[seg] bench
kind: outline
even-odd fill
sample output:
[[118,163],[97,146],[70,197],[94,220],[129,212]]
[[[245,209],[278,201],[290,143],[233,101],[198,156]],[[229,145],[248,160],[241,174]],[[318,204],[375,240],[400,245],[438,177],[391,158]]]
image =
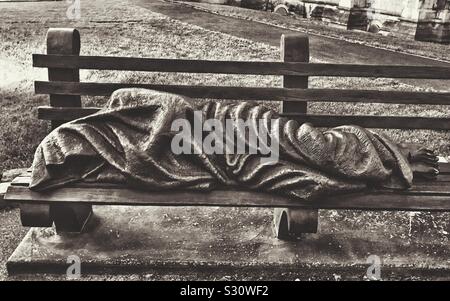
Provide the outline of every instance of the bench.
[[[82,107],[81,95],[108,96],[117,89],[127,87],[138,87],[176,93],[195,98],[208,98],[242,100],[282,101],[282,115],[322,127],[331,127],[346,124],[355,124],[369,128],[450,130],[450,119],[407,116],[349,116],[307,114],[307,102],[327,101],[342,102],[406,104],[450,104],[450,93],[382,91],[374,90],[308,89],[308,76],[366,77],[425,79],[450,79],[450,67],[363,65],[309,63],[309,41],[306,35],[282,35],[281,40],[281,61],[269,62],[188,60],[100,56],[80,56],[80,35],[76,29],[49,29],[47,36],[47,54],[33,54],[33,66],[47,68],[49,81],[35,81],[35,93],[49,95],[51,105],[38,107],[38,119],[50,120],[53,128],[65,122],[96,112],[100,108]],[[270,194],[244,191],[222,190],[207,192],[188,192],[184,191],[162,192],[140,191],[114,185],[79,184],[44,192],[35,192],[28,189],[31,169],[15,179],[8,188],[4,200],[19,204],[22,224],[26,226],[49,227],[54,224],[58,232],[80,232],[91,216],[93,205],[186,206],[214,206],[265,207],[274,208],[274,231],[277,238],[284,239],[303,233],[315,233],[318,228],[318,209],[383,210],[430,211],[450,211],[450,168],[448,162],[441,160],[440,165],[441,172],[436,181],[416,181],[411,189],[403,191],[379,190],[328,197],[314,202],[304,202]],[[244,87],[171,85],[120,83],[88,83],[79,81],[79,69],[118,70],[201,73],[275,75],[283,77],[283,86],[262,88]]]

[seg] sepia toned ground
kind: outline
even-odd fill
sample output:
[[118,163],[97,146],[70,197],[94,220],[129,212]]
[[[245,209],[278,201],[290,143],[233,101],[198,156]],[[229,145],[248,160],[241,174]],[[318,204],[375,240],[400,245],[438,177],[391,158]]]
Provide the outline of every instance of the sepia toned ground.
[[[145,8],[139,1],[113,0],[81,1],[81,19],[73,22],[66,17],[67,4],[63,1],[46,2],[0,3],[0,152],[0,172],[13,168],[28,167],[31,163],[35,148],[46,134],[47,124],[36,119],[36,107],[47,103],[49,97],[33,94],[33,80],[46,80],[46,70],[32,67],[31,53],[45,53],[45,34],[49,27],[74,27],[80,29],[82,44],[80,54],[177,58],[252,60],[279,60],[279,48],[272,45],[183,23]],[[321,211],[321,218],[330,223],[348,223],[355,227],[369,224],[371,229],[387,233],[394,227],[399,229],[399,237],[407,243],[422,236],[430,237],[440,244],[448,244],[450,214],[361,212],[351,211]],[[136,72],[81,71],[81,81],[139,82],[197,84],[211,85],[218,82],[225,85],[244,86],[280,86],[281,78],[273,76],[195,75],[180,74],[176,75]],[[448,116],[450,109],[440,106],[428,106],[426,111],[421,107],[394,105],[365,105],[321,103],[309,105],[309,111],[327,113],[412,115],[423,116]],[[26,231],[20,226],[17,209],[0,209],[0,279],[6,279],[5,262]],[[371,89],[420,90],[424,88],[389,79],[362,79],[312,78],[310,82],[312,87]],[[441,154],[448,155],[448,133],[425,131],[386,131],[394,140],[424,143],[437,150]],[[82,100],[85,105],[101,105],[106,99],[89,97]],[[312,53],[312,61],[321,62],[327,59]],[[146,279],[146,275],[132,275],[123,279]],[[163,275],[155,275],[150,279],[168,279]],[[249,275],[250,279],[259,279],[254,275]],[[100,279],[111,278],[103,275]],[[270,279],[270,272],[266,278]]]

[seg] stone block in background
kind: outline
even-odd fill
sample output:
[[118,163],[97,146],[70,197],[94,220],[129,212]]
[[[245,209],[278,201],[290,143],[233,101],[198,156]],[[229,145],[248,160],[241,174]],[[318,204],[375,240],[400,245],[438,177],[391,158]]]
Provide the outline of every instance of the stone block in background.
[[450,43],[450,22],[447,23],[431,21],[429,22],[420,22],[417,24],[417,28],[416,32],[415,39],[420,41],[437,42],[446,44]]
[[[431,42],[444,43],[450,43],[450,0],[404,0],[402,1],[382,0],[273,0],[267,0],[272,8],[281,5],[288,8],[289,12],[304,17],[331,23],[351,29],[366,31],[377,33],[390,34],[405,38]],[[241,5],[243,7],[255,9],[265,9],[264,4],[265,0],[242,0]]]

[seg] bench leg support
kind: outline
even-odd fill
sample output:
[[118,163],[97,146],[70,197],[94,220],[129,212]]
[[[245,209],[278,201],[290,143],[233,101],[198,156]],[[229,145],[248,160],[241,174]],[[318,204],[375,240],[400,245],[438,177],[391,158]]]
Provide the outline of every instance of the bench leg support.
[[[274,231],[277,238],[282,239],[286,239],[297,236],[303,233],[316,233],[318,228],[318,209],[302,209],[276,208],[274,212]],[[289,34],[287,35],[282,35],[280,43],[281,55],[281,60],[285,62],[309,62],[310,57],[309,50],[309,40],[307,35]],[[308,76],[285,75],[283,78],[283,88],[293,88],[308,89],[309,80]],[[307,113],[307,102],[282,101],[281,113]]]
[[20,204],[20,215],[22,226],[27,227],[50,227],[54,224],[50,214],[50,205],[44,204]]
[[57,233],[62,232],[70,232],[81,233],[89,220],[92,214],[92,205],[86,204],[55,204],[51,206],[51,216],[54,221]]
[[318,229],[318,209],[300,209],[278,208],[274,208],[274,233],[277,238],[285,240],[294,237],[298,237],[305,233],[316,233]]

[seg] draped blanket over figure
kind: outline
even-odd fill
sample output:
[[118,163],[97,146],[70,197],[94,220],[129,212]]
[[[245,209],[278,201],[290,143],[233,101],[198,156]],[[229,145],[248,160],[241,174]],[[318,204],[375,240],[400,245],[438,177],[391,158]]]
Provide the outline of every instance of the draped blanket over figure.
[[[161,191],[168,190],[187,190],[206,191],[214,189],[237,189],[274,193],[302,200],[313,200],[323,195],[384,187],[406,189],[412,184],[413,173],[406,157],[393,142],[380,134],[355,126],[344,126],[325,131],[318,130],[310,124],[302,124],[284,117],[279,117],[275,111],[254,102],[243,102],[230,104],[211,102],[201,104],[182,96],[142,89],[123,89],[114,92],[105,108],[91,115],[62,125],[49,134],[38,147],[34,157],[31,189],[41,191],[79,182],[114,183],[136,188]],[[275,119],[279,125],[279,158],[277,162],[267,162],[261,159],[261,154],[175,154],[170,147],[175,133],[171,128],[173,121],[182,118],[194,123],[192,115],[195,110],[203,112],[203,121],[212,118],[222,121],[242,119],[270,123]],[[202,148],[194,138],[192,148]],[[246,136],[235,127],[235,135]]]

